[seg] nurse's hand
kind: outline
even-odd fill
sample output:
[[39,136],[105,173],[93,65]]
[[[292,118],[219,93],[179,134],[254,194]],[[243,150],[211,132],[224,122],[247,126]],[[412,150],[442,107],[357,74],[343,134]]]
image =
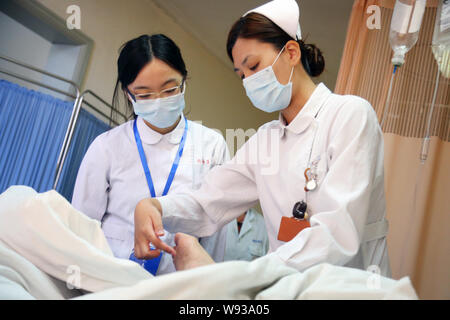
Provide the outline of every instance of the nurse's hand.
[[173,259],[174,264],[177,271],[185,270],[207,265],[215,263],[213,260],[205,250],[199,243],[196,237],[181,233],[175,234],[176,254]]
[[[162,210],[158,200],[151,198],[140,200],[135,209],[134,219],[135,229],[135,238],[134,253],[137,259],[150,259],[159,256],[161,249],[174,256],[176,253],[174,249],[158,238],[164,235],[164,229],[163,229],[161,213]],[[150,243],[158,250],[150,250]]]

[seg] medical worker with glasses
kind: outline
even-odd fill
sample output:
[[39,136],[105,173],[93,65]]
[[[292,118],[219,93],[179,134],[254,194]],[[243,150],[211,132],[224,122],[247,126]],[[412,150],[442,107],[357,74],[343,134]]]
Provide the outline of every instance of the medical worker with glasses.
[[[80,166],[72,199],[73,206],[90,217],[99,221],[115,257],[134,260],[139,263],[155,276],[175,271],[172,257],[158,250],[153,250],[147,259],[137,259],[133,253],[134,241],[134,210],[139,200],[149,197],[157,197],[176,193],[183,188],[195,190],[199,188],[206,173],[230,158],[225,139],[218,133],[197,123],[189,121],[184,115],[187,71],[180,50],[172,40],[161,34],[143,35],[126,43],[121,49],[117,64],[118,70],[118,78],[114,94],[114,105],[118,106],[120,94],[124,97],[132,110],[134,119],[108,131],[97,137],[90,146]],[[217,262],[223,261],[225,251],[226,227],[201,237],[200,243],[209,255]],[[173,234],[166,232],[162,240],[174,246]]]

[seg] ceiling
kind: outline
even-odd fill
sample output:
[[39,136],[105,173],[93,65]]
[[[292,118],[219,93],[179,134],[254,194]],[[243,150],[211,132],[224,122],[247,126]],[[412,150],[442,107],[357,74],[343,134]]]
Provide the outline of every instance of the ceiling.
[[[226,55],[225,45],[228,32],[232,24],[245,12],[266,2],[265,0],[153,0],[156,4],[186,30],[199,40],[207,49],[224,63],[231,68],[231,63]],[[308,43],[315,43],[323,52],[326,63],[326,70],[319,80],[325,82],[330,89],[334,88],[344,44],[349,18],[354,0],[296,0],[300,7],[300,21],[304,40]]]

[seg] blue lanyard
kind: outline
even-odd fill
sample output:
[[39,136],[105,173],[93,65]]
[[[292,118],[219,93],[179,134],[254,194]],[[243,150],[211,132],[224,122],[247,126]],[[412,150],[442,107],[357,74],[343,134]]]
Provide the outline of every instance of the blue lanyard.
[[[156,197],[154,186],[149,167],[148,166],[146,157],[143,148],[142,143],[137,127],[137,120],[136,118],[133,125],[133,129],[136,142],[141,161],[147,181],[151,197]],[[176,173],[181,157],[183,153],[185,142],[188,129],[188,123],[185,117],[185,127],[183,135],[181,139],[179,147],[174,161],[167,181],[162,195],[163,196],[167,195]],[[129,259],[138,263],[146,269],[146,270],[154,275],[156,275],[162,256],[162,251],[158,257],[152,259],[146,260],[141,260],[136,258],[133,251]]]
[[[149,167],[148,166],[146,157],[143,148],[142,143],[137,127],[137,119],[135,119],[133,126],[134,134],[137,146],[141,161],[147,181],[151,197],[156,197],[154,186]],[[167,194],[174,179],[181,157],[183,153],[185,142],[188,129],[188,123],[185,117],[185,126],[183,135],[180,142],[179,147],[168,178],[162,196],[168,195]]]

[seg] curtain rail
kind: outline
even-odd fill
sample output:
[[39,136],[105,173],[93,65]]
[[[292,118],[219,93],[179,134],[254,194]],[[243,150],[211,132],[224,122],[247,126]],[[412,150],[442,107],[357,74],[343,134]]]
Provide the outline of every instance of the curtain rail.
[[[76,99],[77,99],[77,97],[71,93],[70,93],[42,83],[34,80],[30,78],[25,77],[9,71],[3,70],[5,69],[0,68],[0,73],[2,73],[16,78],[36,85],[64,95],[71,98]],[[111,116],[108,115],[87,101],[83,100],[84,105],[85,104],[98,113],[110,121],[110,125],[112,123],[115,125],[119,125],[119,123],[111,119]],[[118,111],[114,110],[114,111],[125,119],[127,119],[125,115]],[[105,103],[103,99],[99,98],[99,100]],[[89,91],[91,90],[86,90]]]

